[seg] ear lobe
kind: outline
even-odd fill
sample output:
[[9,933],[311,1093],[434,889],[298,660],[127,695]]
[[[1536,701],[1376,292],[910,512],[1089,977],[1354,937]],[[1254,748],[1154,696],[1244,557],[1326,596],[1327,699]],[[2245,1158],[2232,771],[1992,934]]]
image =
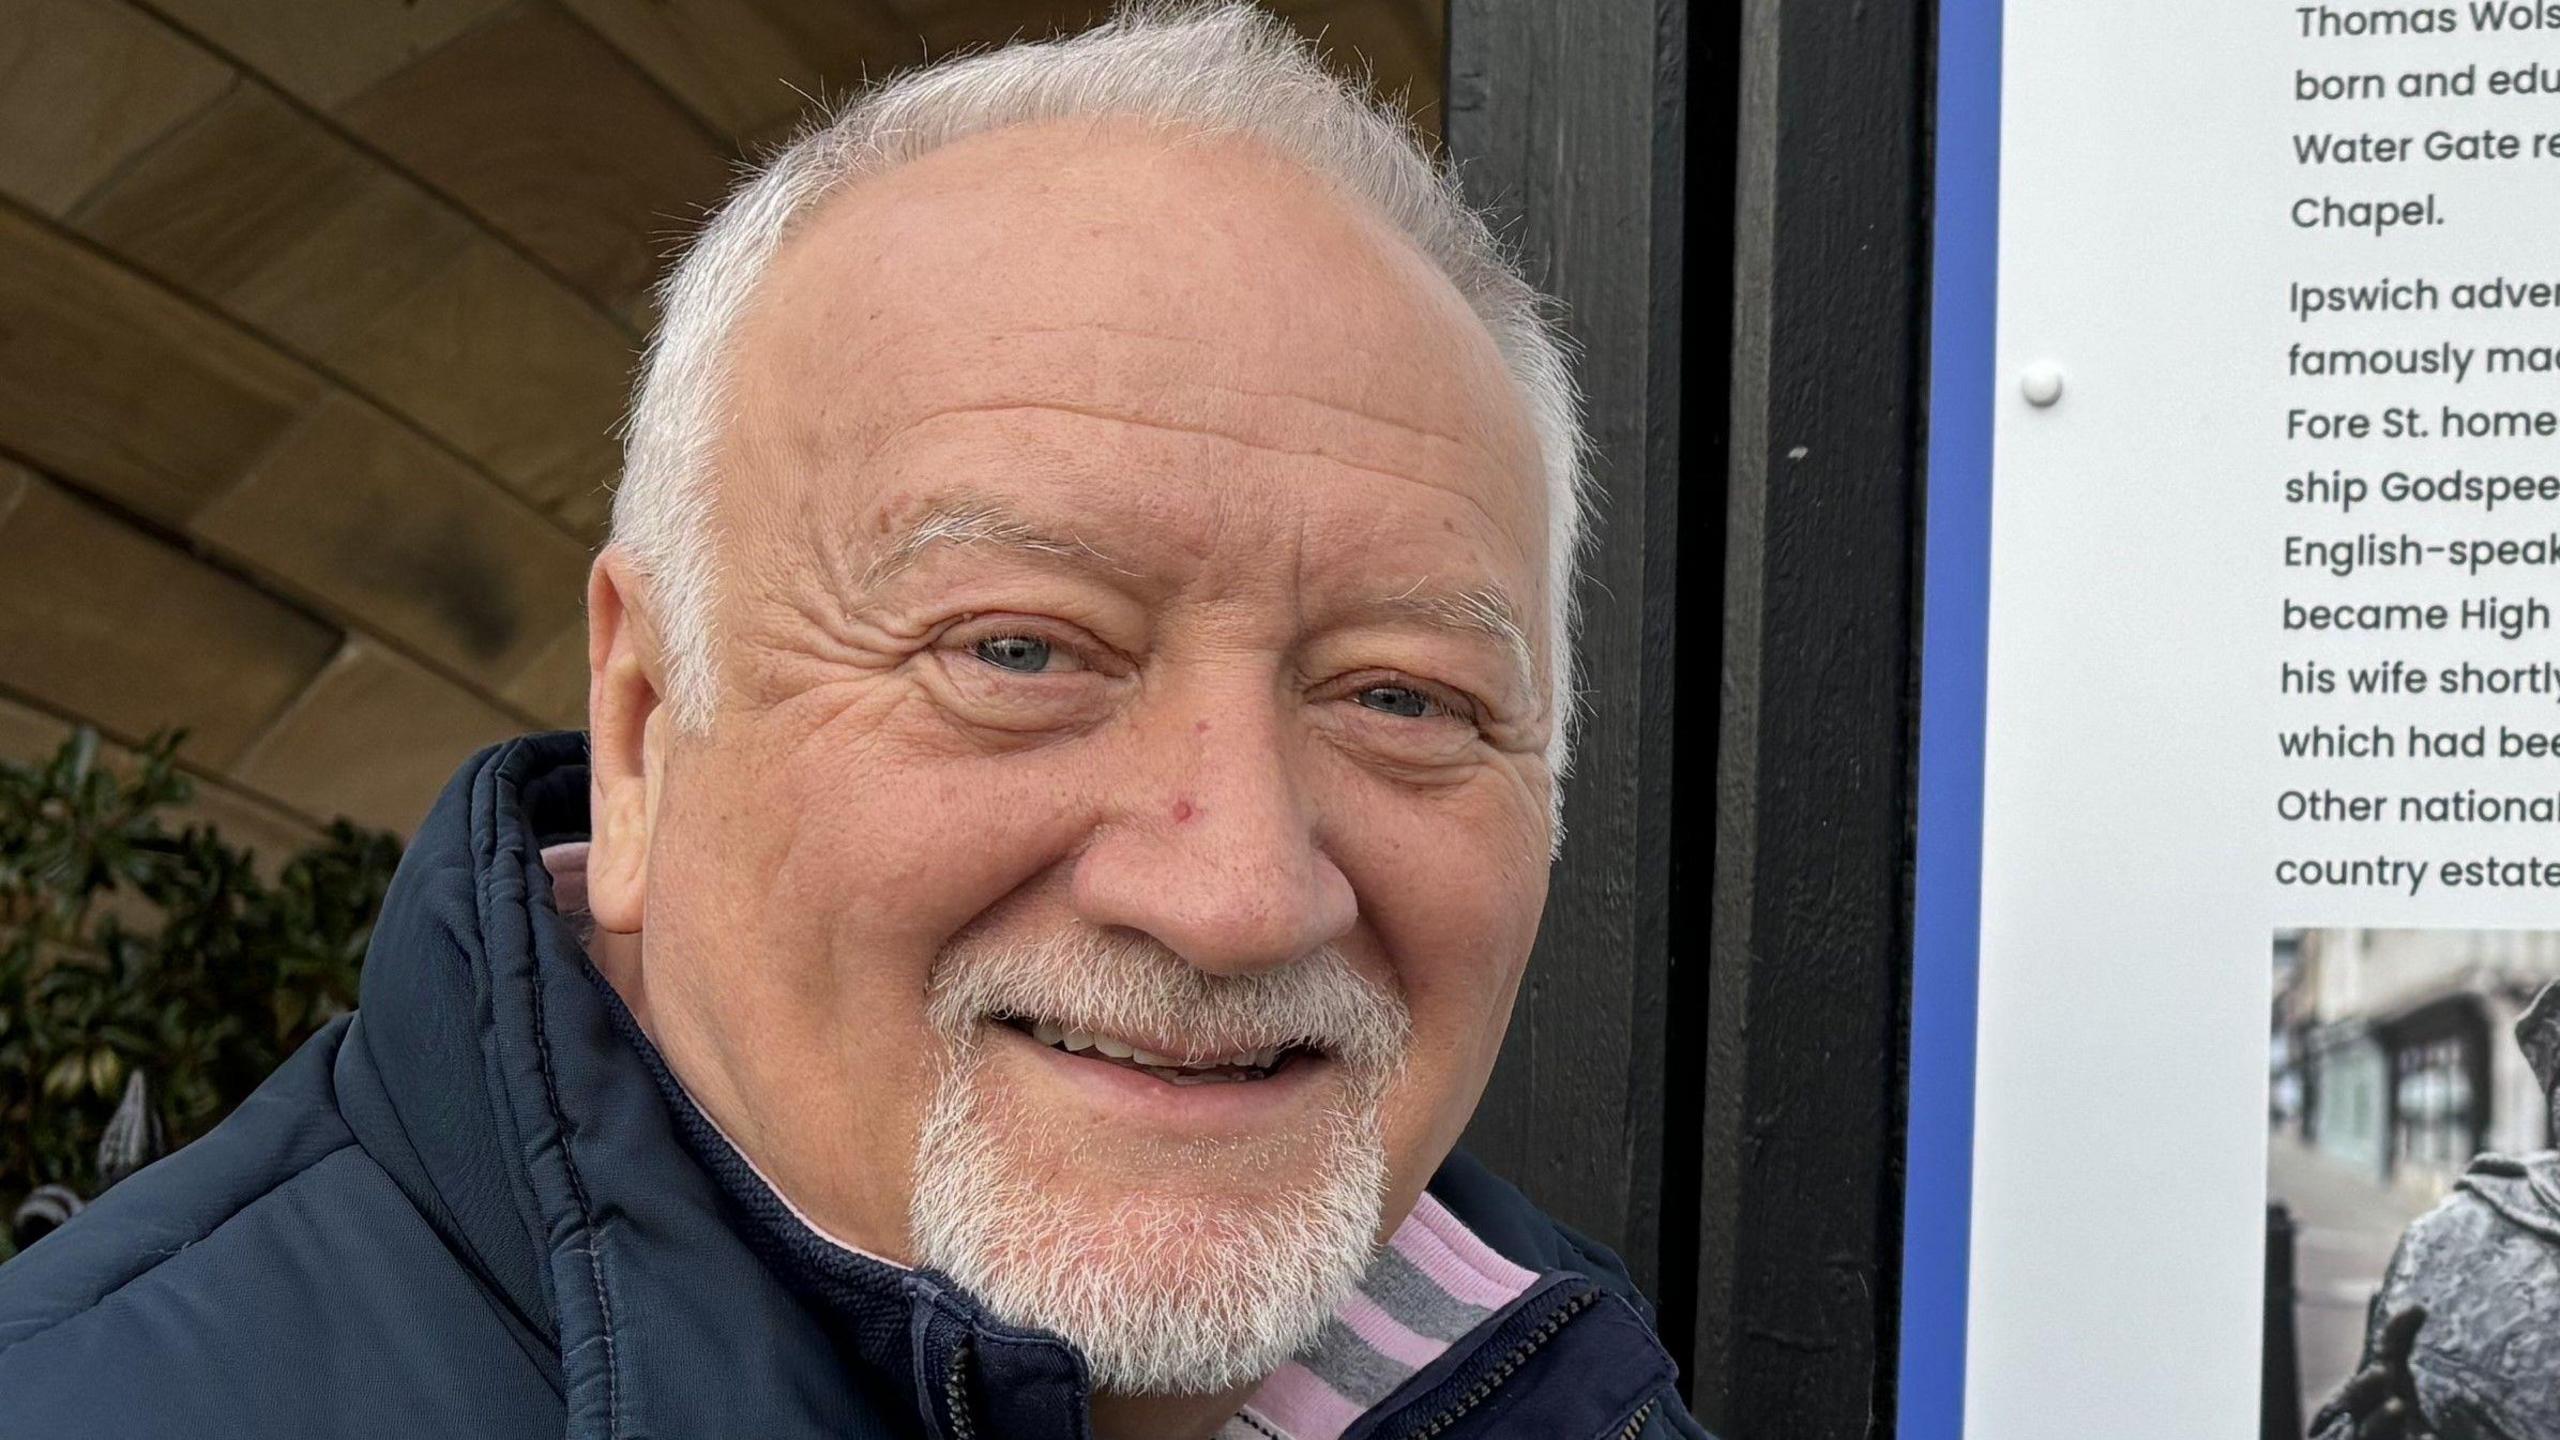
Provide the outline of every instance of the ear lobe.
[[667,715],[660,650],[648,619],[646,582],[619,547],[608,546],[592,568],[588,589],[590,684],[590,839],[587,880],[589,908],[600,930],[638,934],[645,916],[651,835],[664,771]]

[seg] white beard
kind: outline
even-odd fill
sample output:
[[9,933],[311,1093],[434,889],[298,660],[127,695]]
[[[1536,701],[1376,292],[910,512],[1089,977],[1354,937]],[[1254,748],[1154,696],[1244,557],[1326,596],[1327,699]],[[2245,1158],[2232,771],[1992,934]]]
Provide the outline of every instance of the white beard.
[[1123,1394],[1209,1394],[1259,1381],[1307,1346],[1370,1262],[1381,1216],[1387,1168],[1373,1106],[1327,1114],[1322,1161],[1293,1183],[1269,1176],[1273,1189],[1223,1204],[1186,1197],[1151,1197],[1140,1190],[1113,1207],[1093,1206],[1040,1185],[1028,1173],[1056,1155],[1042,1126],[1025,1135],[992,1120],[1001,1102],[978,1086],[979,1065],[954,1070],[940,1086],[919,1151],[912,1234],[922,1263],[947,1273],[1003,1319],[1056,1332],[1083,1351],[1097,1389]]
[[[992,956],[981,974],[967,955],[954,955],[938,1021],[951,1051],[919,1138],[909,1229],[920,1263],[946,1273],[1006,1321],[1053,1331],[1083,1351],[1096,1389],[1119,1394],[1211,1394],[1255,1384],[1308,1346],[1374,1257],[1388,1177],[1380,1105],[1405,1033],[1403,1008],[1329,956],[1305,963],[1313,973],[1243,977],[1202,975],[1162,952],[1136,960],[1137,948],[1084,942],[1071,957],[1014,950]],[[1112,1179],[1102,1162],[1072,1153],[1054,1127],[990,1083],[979,1018],[991,996],[1018,1013],[1094,1014],[1096,1001],[1122,1015],[1161,1009],[1166,1021],[1153,1034],[1266,1009],[1315,1018],[1341,1071],[1342,1091],[1312,1134],[1285,1136],[1286,1155],[1255,1155],[1253,1143],[1197,1145],[1163,1157],[1167,1190],[1150,1194],[1141,1173],[1117,1200],[1099,1202],[1073,1182]],[[1058,1008],[1020,1003],[1031,986],[1065,990]],[[1207,1178],[1209,1196],[1181,1182]]]

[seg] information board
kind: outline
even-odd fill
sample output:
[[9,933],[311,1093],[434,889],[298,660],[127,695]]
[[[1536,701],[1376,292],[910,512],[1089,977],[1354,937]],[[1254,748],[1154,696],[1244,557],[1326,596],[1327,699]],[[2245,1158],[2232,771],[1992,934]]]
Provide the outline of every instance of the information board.
[[2560,3],[2311,4],[2181,0],[1945,0],[1941,38],[1914,1045],[1899,1433],[1911,1440],[2560,1435],[2560,1163],[2550,1156],[2560,1031],[2560,531]]

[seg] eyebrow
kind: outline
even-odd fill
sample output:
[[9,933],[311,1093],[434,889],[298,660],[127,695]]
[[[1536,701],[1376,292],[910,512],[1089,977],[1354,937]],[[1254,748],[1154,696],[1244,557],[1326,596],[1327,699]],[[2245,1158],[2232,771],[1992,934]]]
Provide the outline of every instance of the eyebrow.
[[1081,538],[1048,532],[1000,506],[983,502],[951,502],[937,505],[889,537],[866,566],[860,578],[860,589],[866,593],[898,574],[936,545],[987,546],[1090,563],[1124,574],[1133,573]]
[[1535,676],[1534,650],[1519,608],[1501,588],[1487,584],[1452,591],[1434,590],[1427,581],[1418,581],[1406,591],[1384,598],[1376,607],[1387,612],[1409,616],[1433,625],[1491,636],[1503,645],[1518,667],[1524,683]]

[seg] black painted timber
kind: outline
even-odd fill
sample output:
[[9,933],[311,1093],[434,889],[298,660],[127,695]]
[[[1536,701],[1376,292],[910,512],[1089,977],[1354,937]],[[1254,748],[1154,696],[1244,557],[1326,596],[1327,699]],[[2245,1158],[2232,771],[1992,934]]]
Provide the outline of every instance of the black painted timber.
[[1891,1434],[1898,1295],[1903,1091],[1907,1072],[1910,882],[1926,288],[1928,60],[1933,14],[1927,0],[1743,0],[1734,221],[1732,393],[1712,952],[1707,985],[1697,1293],[1696,1410],[1725,1440],[1816,1440]]
[[1577,763],[1566,787],[1566,836],[1541,935],[1500,1062],[1465,1143],[1559,1218],[1617,1249],[1648,1292],[1659,1293],[1667,1103],[1664,1091],[1673,801],[1674,620],[1679,531],[1683,92],[1687,54],[1682,0],[1452,0],[1444,136],[1472,201],[1493,211],[1541,284],[1556,297],[1579,347],[1600,504],[1582,586],[1580,656],[1585,706]]
[[1685,482],[1691,495],[1679,514],[1677,546],[1688,571],[1677,598],[1675,713],[1684,724],[1680,743],[1690,759],[1673,767],[1672,913],[1666,1003],[1664,1213],[1658,1327],[1667,1348],[1682,1360],[1684,1396],[1695,1392],[1704,1098],[1707,1054],[1703,1024],[1710,990],[1711,916],[1708,900],[1714,876],[1715,730],[1721,707],[1727,456],[1731,414],[1735,175],[1740,19],[1738,6],[1712,3],[1688,14],[1689,39],[1682,329]]
[[1699,1415],[1728,1440],[1807,1440],[1891,1434],[1906,1052],[1925,300],[1929,0],[1452,0],[1446,137],[1473,199],[1498,211],[1580,343],[1604,511],[1584,587],[1584,757],[1567,790],[1568,840],[1514,1030],[1468,1143],[1561,1217],[1619,1248],[1653,1296]]

